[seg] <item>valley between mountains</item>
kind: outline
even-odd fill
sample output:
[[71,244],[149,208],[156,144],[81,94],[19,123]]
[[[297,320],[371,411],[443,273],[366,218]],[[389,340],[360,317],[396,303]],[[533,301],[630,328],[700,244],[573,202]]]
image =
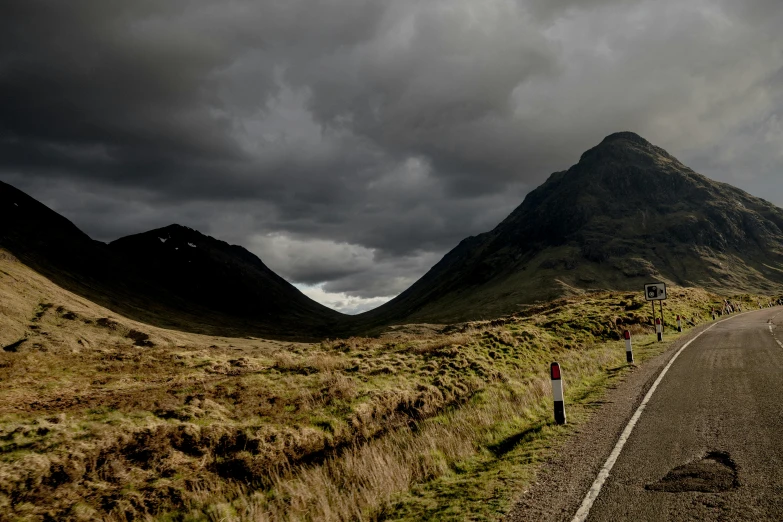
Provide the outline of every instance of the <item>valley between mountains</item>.
[[[344,316],[309,299],[248,251],[178,224],[105,243],[94,241],[60,215],[10,185],[0,183],[0,455],[0,520],[291,520],[498,520],[530,485],[543,463],[592,418],[606,391],[667,350],[680,336],[671,328],[679,314],[687,331],[705,326],[727,298],[747,310],[771,304],[783,296],[783,209],[695,172],[634,133],[611,134],[566,171],[555,173],[494,230],[463,240],[414,285],[387,304],[358,316]],[[640,289],[653,279],[669,283],[670,298],[664,306],[666,342],[656,342],[650,309]],[[549,362],[559,361],[567,375],[568,426],[552,423]],[[626,364],[622,331],[634,334],[637,366]]]
[[578,163],[566,171],[554,173],[493,230],[462,241],[406,291],[380,307],[356,316],[345,316],[309,299],[248,251],[178,224],[118,239],[108,244],[94,241],[63,217],[15,188],[0,182],[0,246],[57,284],[125,316],[154,325],[199,333],[261,336],[291,340],[315,340],[334,335],[376,334],[390,324],[433,322],[444,323],[490,318],[516,312],[536,302],[602,289],[637,290],[652,278],[687,287],[697,287],[721,293],[775,293],[783,284],[783,210],[762,199],[692,171],[662,149],[627,131],[611,135],[583,154]]

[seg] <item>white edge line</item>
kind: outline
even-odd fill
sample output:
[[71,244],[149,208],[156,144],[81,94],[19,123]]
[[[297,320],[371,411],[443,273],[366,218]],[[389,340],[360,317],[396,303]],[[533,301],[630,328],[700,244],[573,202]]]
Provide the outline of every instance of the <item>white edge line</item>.
[[717,322],[702,331],[678,350],[661,372],[645,396],[643,400],[629,421],[616,444],[584,499],[580,507],[571,522],[584,522],[588,515],[603,486],[641,415],[652,396],[669,369],[680,354],[684,350],[701,336],[719,324],[750,312],[746,312]]
[[770,332],[772,335],[774,339],[781,348],[783,348],[783,342],[780,341],[775,335],[773,327],[774,320],[778,318],[783,312],[776,314],[770,321],[769,326]]

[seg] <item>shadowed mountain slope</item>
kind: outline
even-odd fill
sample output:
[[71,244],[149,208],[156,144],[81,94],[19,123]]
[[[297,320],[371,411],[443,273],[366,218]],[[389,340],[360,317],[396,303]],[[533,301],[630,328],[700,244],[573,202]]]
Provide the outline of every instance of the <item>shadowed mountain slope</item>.
[[[10,185],[0,182],[0,246],[10,251],[21,261],[62,287],[127,317],[157,326],[218,335],[251,335],[290,339],[320,338],[332,332],[342,315],[310,299],[266,267],[257,257],[241,247],[233,246],[177,225],[118,240],[109,245],[91,239],[67,219]],[[161,243],[159,236],[170,238],[171,243]]]
[[226,243],[184,226],[172,225],[166,227],[122,238],[110,243],[109,249],[134,264],[145,279],[187,301],[206,308],[214,309],[234,317],[241,317],[265,324],[276,324],[291,327],[320,325],[324,327],[342,319],[343,315],[311,300],[265,265],[259,258],[242,247]]
[[591,289],[641,290],[643,283],[659,279],[685,286],[698,286],[722,293],[748,292],[767,293],[779,290],[783,282],[783,210],[727,184],[715,182],[691,170],[665,151],[628,131],[607,136],[600,144],[584,153],[576,166],[554,174],[493,230],[464,240],[409,289],[390,302],[359,317],[367,325],[394,322],[453,321],[495,316],[517,310],[523,305]]

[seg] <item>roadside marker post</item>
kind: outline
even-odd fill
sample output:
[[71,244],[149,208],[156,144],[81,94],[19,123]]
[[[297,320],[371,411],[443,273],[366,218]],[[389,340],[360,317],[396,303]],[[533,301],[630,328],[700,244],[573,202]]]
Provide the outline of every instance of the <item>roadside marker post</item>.
[[551,363],[550,372],[552,385],[554,404],[554,415],[556,424],[561,425],[566,424],[566,417],[564,405],[564,397],[560,366],[557,362]]
[[662,326],[660,318],[656,318],[656,326],[657,338],[659,342],[663,342],[663,335]]
[[631,334],[629,330],[625,330],[624,336],[626,347],[627,363],[633,363],[634,361],[633,355],[632,346]]
[[683,330],[682,325],[681,316],[679,315],[677,315],[677,324],[678,332],[681,333],[682,333]]
[[715,321],[716,319],[716,312],[714,308],[713,307],[712,314],[712,320]]

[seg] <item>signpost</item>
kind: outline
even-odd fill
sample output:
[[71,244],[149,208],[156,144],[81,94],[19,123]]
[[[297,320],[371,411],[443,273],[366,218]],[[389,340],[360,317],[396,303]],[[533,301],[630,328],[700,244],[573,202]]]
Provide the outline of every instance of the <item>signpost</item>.
[[[661,282],[659,283],[652,283],[644,285],[645,299],[651,302],[652,306],[653,316],[654,323],[658,323],[660,329],[658,332],[658,340],[662,341],[663,326],[665,326],[662,305],[662,301],[666,300],[667,298],[666,284]],[[656,320],[655,301],[659,301],[660,313],[660,322]]]
[[645,293],[647,301],[654,301],[658,300],[661,301],[667,299],[666,284],[664,283],[652,283],[645,285]]

